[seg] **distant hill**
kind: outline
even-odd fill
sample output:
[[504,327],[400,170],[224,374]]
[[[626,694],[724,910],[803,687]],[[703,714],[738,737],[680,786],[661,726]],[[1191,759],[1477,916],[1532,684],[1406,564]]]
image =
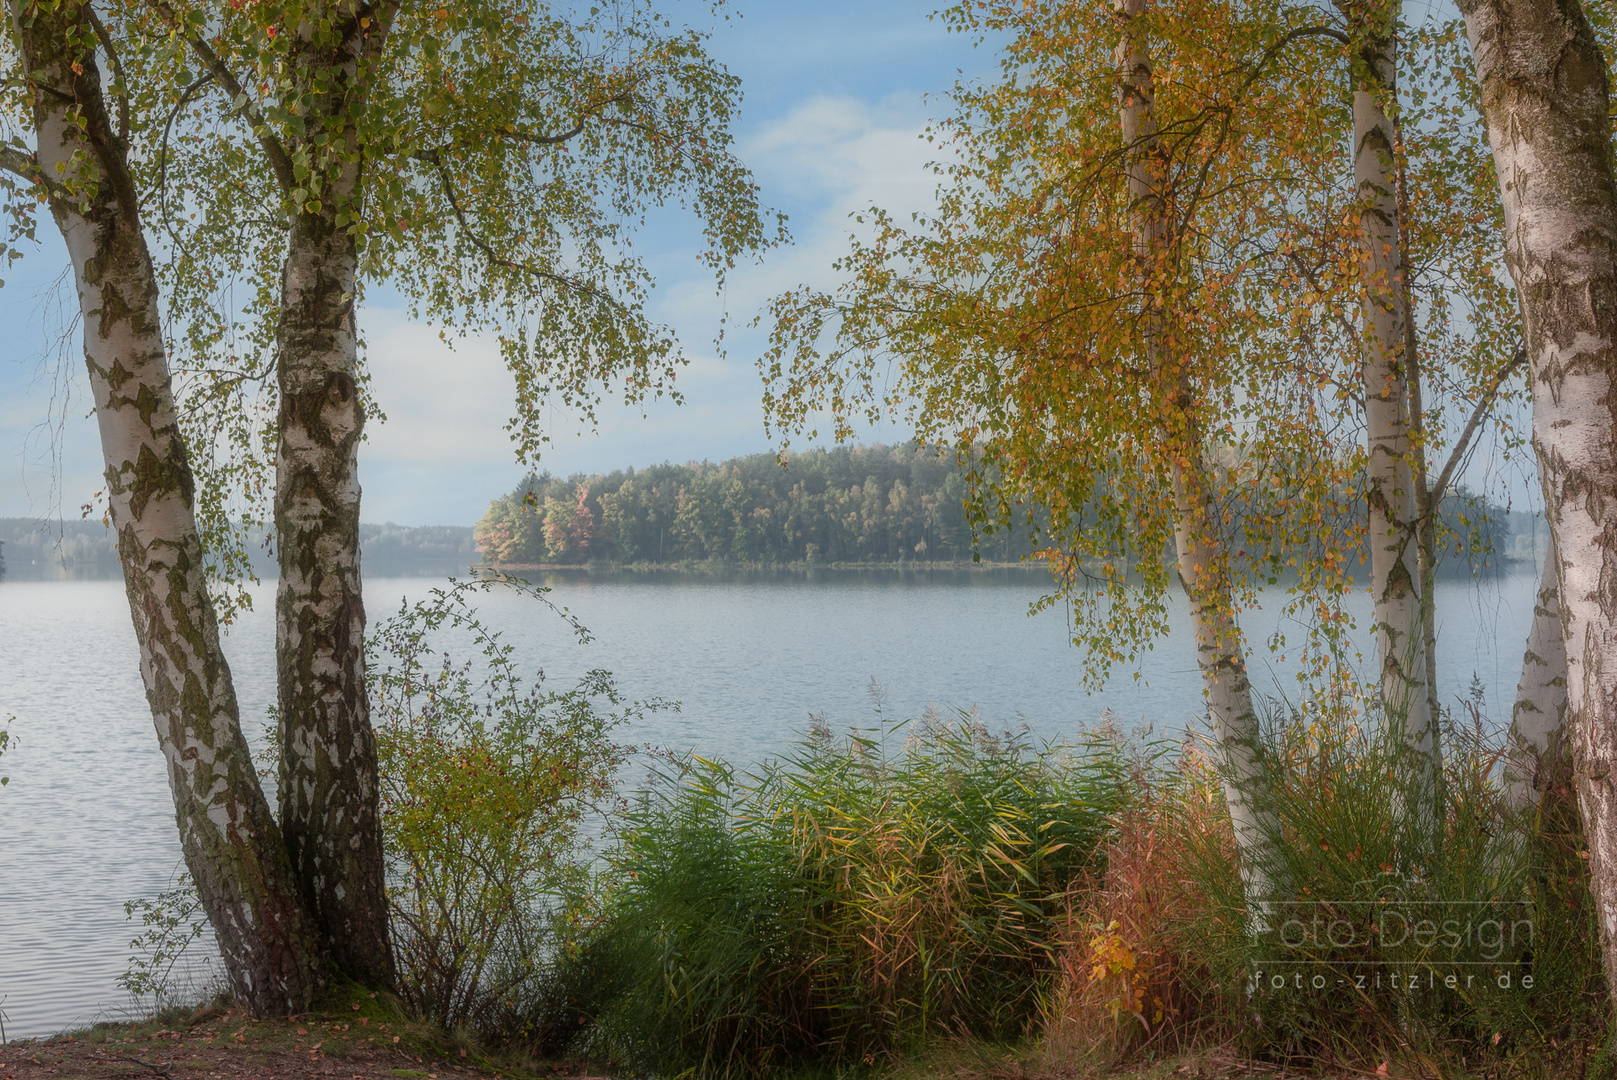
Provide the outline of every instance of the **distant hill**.
[[472,526],[431,526],[409,527],[388,523],[378,525],[361,523],[360,530],[362,557],[366,562],[387,563],[407,561],[454,561],[463,566],[473,562],[476,554]]
[[22,518],[0,518],[0,550],[3,554],[6,575],[11,578],[36,579],[48,577],[97,577],[117,573],[118,563],[115,541],[110,531],[98,521],[44,521]]
[[[14,579],[100,578],[118,574],[117,544],[112,532],[98,521],[44,521],[22,518],[0,518],[0,572]],[[387,523],[360,525],[360,537],[365,570],[384,574],[445,573],[464,569],[476,559],[471,526],[434,526],[410,527]],[[261,576],[274,576],[276,569],[272,552],[262,542],[254,547],[254,570]]]

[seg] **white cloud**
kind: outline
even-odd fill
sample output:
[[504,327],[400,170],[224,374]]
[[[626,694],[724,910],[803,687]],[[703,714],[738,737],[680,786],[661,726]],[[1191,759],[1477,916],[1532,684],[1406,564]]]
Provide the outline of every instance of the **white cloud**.
[[846,251],[851,234],[869,231],[853,219],[875,205],[904,223],[913,212],[933,209],[938,178],[929,167],[938,149],[921,137],[930,115],[917,95],[892,95],[876,105],[849,98],[813,98],[766,127],[742,145],[743,158],[755,171],[766,194],[779,191],[806,209],[794,224],[796,244],[767,258],[760,273],[749,275],[743,287],[732,290],[731,302],[739,310],[757,310],[778,291],[804,282],[827,288],[835,284],[831,265]]
[[[541,466],[563,475],[674,460],[727,457],[767,449],[755,359],[762,352],[765,333],[744,326],[775,293],[803,282],[830,287],[833,260],[846,249],[851,214],[876,203],[902,217],[932,206],[935,178],[926,166],[934,150],[919,138],[926,118],[917,98],[896,96],[874,106],[851,98],[812,98],[744,142],[740,151],[766,191],[795,208],[795,246],[772,254],[760,265],[737,268],[723,297],[715,296],[710,279],[688,259],[661,259],[654,315],[678,329],[691,359],[677,383],[686,403],[650,402],[642,409],[608,399],[593,432],[558,405],[545,418],[553,439]],[[373,307],[363,311],[376,398],[390,419],[372,428],[363,453],[367,519],[418,523],[472,520],[520,475],[505,426],[513,411],[514,385],[491,339],[472,337],[445,344],[432,328],[409,323],[397,310]],[[731,314],[724,357],[712,354],[705,341],[726,306]],[[870,437],[904,438],[905,432],[868,431]]]
[[397,310],[369,307],[360,313],[367,343],[366,356],[372,374],[371,393],[389,420],[369,426],[362,455],[396,464],[428,466],[477,464],[511,460],[511,452],[503,426],[510,413],[515,387],[493,340],[473,336],[446,343],[432,327],[411,323]]
[[[469,523],[522,475],[505,425],[514,411],[514,383],[491,338],[466,338],[450,349],[430,328],[408,323],[396,310],[368,309],[361,316],[374,328],[368,335],[373,392],[388,421],[371,426],[360,457],[366,520],[390,520],[406,524]],[[602,471],[666,460],[727,456],[762,448],[756,381],[750,367],[700,352],[680,374],[679,384],[688,404],[651,401],[642,409],[610,398],[602,404],[594,430],[560,405],[548,409],[544,421],[552,439],[540,466],[558,474]]]
[[892,95],[876,105],[851,98],[811,98],[742,143],[741,155],[762,181],[766,192],[780,192],[796,200],[843,210],[875,204],[903,208],[929,204],[935,179],[925,166],[937,149],[920,137],[928,117],[926,109],[915,94]]

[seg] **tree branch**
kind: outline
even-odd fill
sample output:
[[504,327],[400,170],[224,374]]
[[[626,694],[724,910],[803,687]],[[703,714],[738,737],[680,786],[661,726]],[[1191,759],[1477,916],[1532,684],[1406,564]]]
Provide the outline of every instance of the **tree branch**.
[[423,150],[412,156],[429,165],[437,172],[449,205],[464,234],[485,256],[492,264],[546,281],[568,292],[583,296],[622,312],[628,311],[619,300],[602,290],[529,263],[510,260],[500,255],[472,226],[455,193],[452,179],[437,150]]
[[1519,345],[1512,358],[1495,373],[1488,388],[1479,399],[1460,437],[1431,490],[1428,514],[1434,513],[1470,444],[1486,417],[1488,411],[1504,381],[1528,360],[1524,343]]
[[264,151],[284,191],[291,191],[296,185],[295,176],[291,157],[275,136],[271,134],[267,123],[240,83],[219,56],[199,37],[193,37],[188,40],[192,49],[220,84],[232,97],[232,103],[240,102],[240,110],[253,127],[254,135]]
[[8,172],[42,188],[53,198],[61,195],[63,188],[57,181],[45,175],[34,152],[7,145],[0,145],[0,171]]
[[10,172],[33,183],[43,183],[44,179],[36,155],[32,152],[9,146],[0,145],[0,169]]
[[507,137],[531,144],[546,145],[554,145],[564,143],[582,132],[587,124],[588,115],[580,118],[573,128],[565,132],[555,135],[538,135],[530,133],[524,130],[515,128],[502,134]]
[[612,104],[628,103],[634,100],[633,91],[624,91],[602,100],[580,111],[577,123],[568,131],[553,135],[538,135],[522,129],[514,128],[500,134],[527,143],[541,145],[555,145],[564,143],[582,133],[590,119],[599,116],[602,110]]
[[95,11],[93,4],[86,4],[85,9],[89,21],[97,38],[107,55],[114,74],[121,89],[115,96],[117,111],[118,133],[120,141],[127,146],[129,137],[129,127],[127,93],[127,87],[119,55],[105,26]]
[[1268,48],[1260,59],[1254,74],[1261,73],[1262,68],[1292,42],[1311,36],[1321,36],[1328,37],[1343,45],[1351,44],[1350,35],[1333,27],[1322,25],[1311,25],[1293,29]]
[[[206,70],[231,97],[233,108],[239,102],[239,109],[252,126],[254,137],[259,143],[284,191],[291,191],[296,185],[291,156],[271,132],[268,125],[240,82],[218,54],[200,36],[186,34],[185,39],[192,52],[201,60]],[[183,33],[183,25],[167,2],[161,2],[156,5],[170,24]]]
[[163,128],[159,150],[159,172],[157,180],[158,206],[159,217],[166,223],[166,185],[167,149],[172,123],[197,91],[215,78],[212,72],[204,74],[184,89],[176,103],[170,111]]

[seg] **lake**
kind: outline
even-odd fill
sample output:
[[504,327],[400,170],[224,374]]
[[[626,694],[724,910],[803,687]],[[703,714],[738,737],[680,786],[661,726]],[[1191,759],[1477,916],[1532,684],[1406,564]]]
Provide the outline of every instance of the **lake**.
[[[552,687],[567,686],[589,668],[609,668],[629,697],[677,699],[682,709],[656,713],[624,739],[751,763],[782,749],[819,714],[835,728],[873,723],[871,681],[881,685],[887,720],[915,717],[928,707],[971,709],[992,729],[1027,727],[1040,739],[1075,735],[1110,710],[1120,723],[1173,731],[1194,723],[1201,712],[1200,684],[1178,606],[1173,634],[1147,656],[1139,682],[1120,671],[1100,694],[1084,693],[1082,655],[1068,644],[1066,614],[1059,608],[1028,616],[1049,579],[1038,571],[828,571],[718,574],[556,572],[540,578],[595,637],[581,646],[561,620],[529,598],[502,592],[483,597],[480,609]],[[180,857],[169,791],[137,670],[136,647],[120,580],[0,582],[0,718],[12,713],[17,747],[2,760],[12,783],[0,793],[0,1008],[7,1037],[36,1036],[122,1014],[131,1004],[113,980],[127,965],[129,940],[139,929],[125,921],[123,903],[170,888]],[[1450,703],[1479,678],[1495,721],[1508,718],[1537,576],[1521,573],[1483,582],[1445,581],[1439,584],[1440,689]],[[256,609],[230,628],[226,640],[249,738],[262,742],[265,712],[274,698],[273,583],[258,589]],[[365,586],[372,624],[440,582],[431,576],[371,577]],[[1254,684],[1266,694],[1293,693],[1292,674],[1282,665],[1253,662]],[[1245,622],[1255,640],[1276,628],[1275,613],[1262,610]]]

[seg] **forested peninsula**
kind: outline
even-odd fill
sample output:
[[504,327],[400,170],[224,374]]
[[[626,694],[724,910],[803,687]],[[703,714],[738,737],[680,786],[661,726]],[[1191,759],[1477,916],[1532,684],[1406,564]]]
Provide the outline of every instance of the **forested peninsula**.
[[[724,562],[741,564],[955,562],[972,560],[975,538],[965,510],[969,483],[951,455],[912,445],[890,447],[879,444],[800,452],[782,459],[768,452],[721,461],[658,465],[562,479],[546,474],[530,476],[492,504],[475,529],[477,547],[487,561],[502,566]],[[1025,527],[982,537],[981,558],[1001,562],[1017,560],[1031,551]]]
[[[1013,506],[1010,522],[975,531],[968,509],[973,494],[970,476],[951,450],[912,444],[845,446],[786,454],[760,453],[716,462],[670,463],[562,479],[547,473],[531,475],[492,503],[475,528],[475,544],[485,563],[507,569],[594,564],[618,566],[717,563],[758,566],[798,565],[1012,563],[1031,555],[1040,544],[1028,516]],[[1534,519],[1462,491],[1444,500],[1440,525],[1448,557],[1441,565],[1446,573],[1481,574],[1533,557]]]

